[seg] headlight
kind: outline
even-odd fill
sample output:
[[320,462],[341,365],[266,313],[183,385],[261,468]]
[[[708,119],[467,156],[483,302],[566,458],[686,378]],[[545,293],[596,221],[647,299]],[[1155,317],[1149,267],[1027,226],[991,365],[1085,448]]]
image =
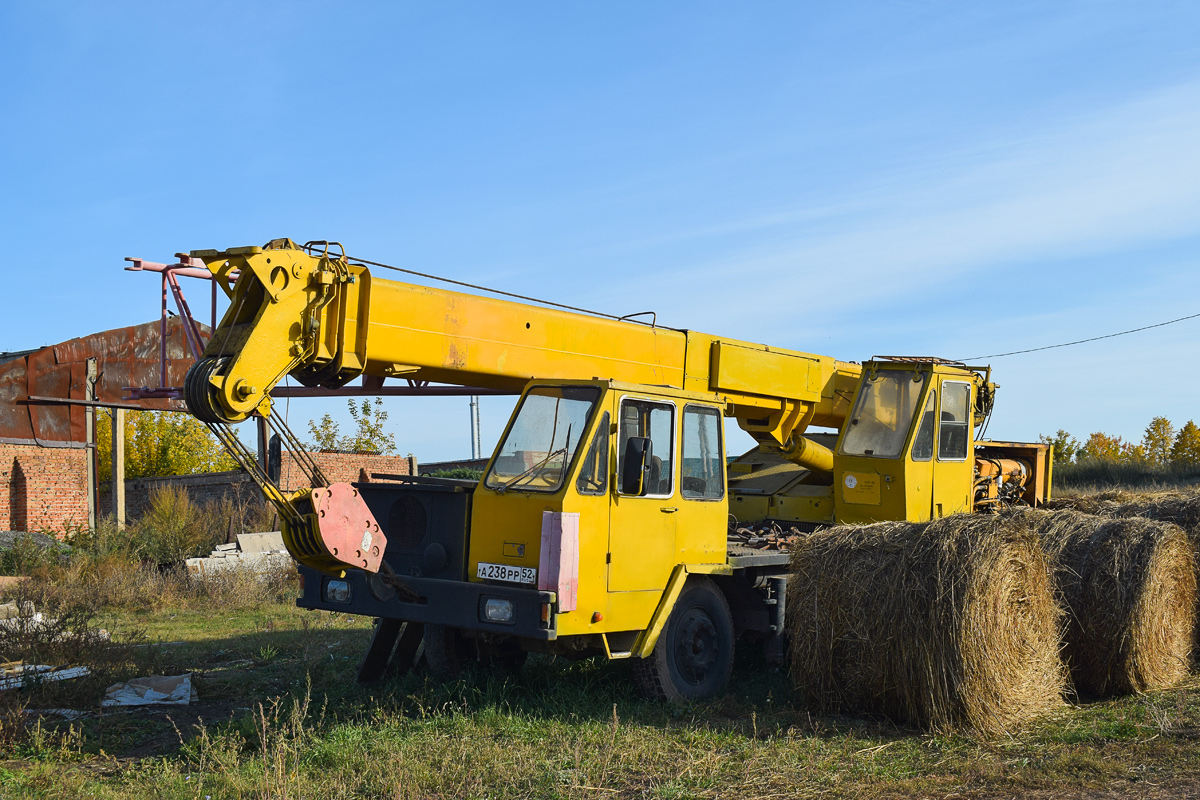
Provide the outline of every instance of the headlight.
[[496,598],[487,598],[483,604],[482,615],[483,621],[501,624],[514,624],[514,607],[511,600]]
[[327,602],[345,604],[351,602],[351,590],[348,580],[326,580],[323,587],[323,599]]

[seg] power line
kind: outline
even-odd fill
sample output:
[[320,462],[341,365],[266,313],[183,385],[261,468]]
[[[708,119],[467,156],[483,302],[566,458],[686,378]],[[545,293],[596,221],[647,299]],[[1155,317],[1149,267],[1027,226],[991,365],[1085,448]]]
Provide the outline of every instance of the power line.
[[1163,322],[1123,331],[1069,342],[997,354],[984,355],[958,360],[963,361],[976,361],[991,358],[995,358],[1065,347],[1116,337],[1165,326],[1200,317],[1200,313],[1197,313]]

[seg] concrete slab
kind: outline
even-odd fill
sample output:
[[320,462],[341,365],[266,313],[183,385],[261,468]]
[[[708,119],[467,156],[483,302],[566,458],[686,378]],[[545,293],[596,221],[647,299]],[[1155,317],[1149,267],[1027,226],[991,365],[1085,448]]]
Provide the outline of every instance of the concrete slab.
[[283,540],[282,533],[278,531],[271,532],[247,533],[237,535],[239,549],[243,553],[276,552],[286,552],[286,547]]

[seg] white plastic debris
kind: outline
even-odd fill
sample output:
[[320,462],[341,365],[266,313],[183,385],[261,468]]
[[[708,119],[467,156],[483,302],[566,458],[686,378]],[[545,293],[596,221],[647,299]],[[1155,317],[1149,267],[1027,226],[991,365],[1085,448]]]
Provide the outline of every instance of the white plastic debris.
[[22,687],[35,682],[48,682],[71,679],[85,676],[89,674],[88,667],[68,667],[58,668],[46,665],[28,665],[14,662],[0,665],[0,690]]
[[198,698],[191,681],[191,673],[178,676],[153,676],[135,679],[108,687],[102,706],[135,706],[157,704],[185,705]]

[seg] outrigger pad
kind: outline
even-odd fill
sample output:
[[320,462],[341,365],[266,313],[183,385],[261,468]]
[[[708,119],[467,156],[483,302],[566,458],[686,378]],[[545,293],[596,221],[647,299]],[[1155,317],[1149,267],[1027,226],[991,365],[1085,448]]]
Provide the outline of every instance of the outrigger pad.
[[378,523],[356,489],[346,483],[334,483],[327,488],[312,488],[311,501],[323,547],[335,561],[373,573],[379,572],[387,541]]

